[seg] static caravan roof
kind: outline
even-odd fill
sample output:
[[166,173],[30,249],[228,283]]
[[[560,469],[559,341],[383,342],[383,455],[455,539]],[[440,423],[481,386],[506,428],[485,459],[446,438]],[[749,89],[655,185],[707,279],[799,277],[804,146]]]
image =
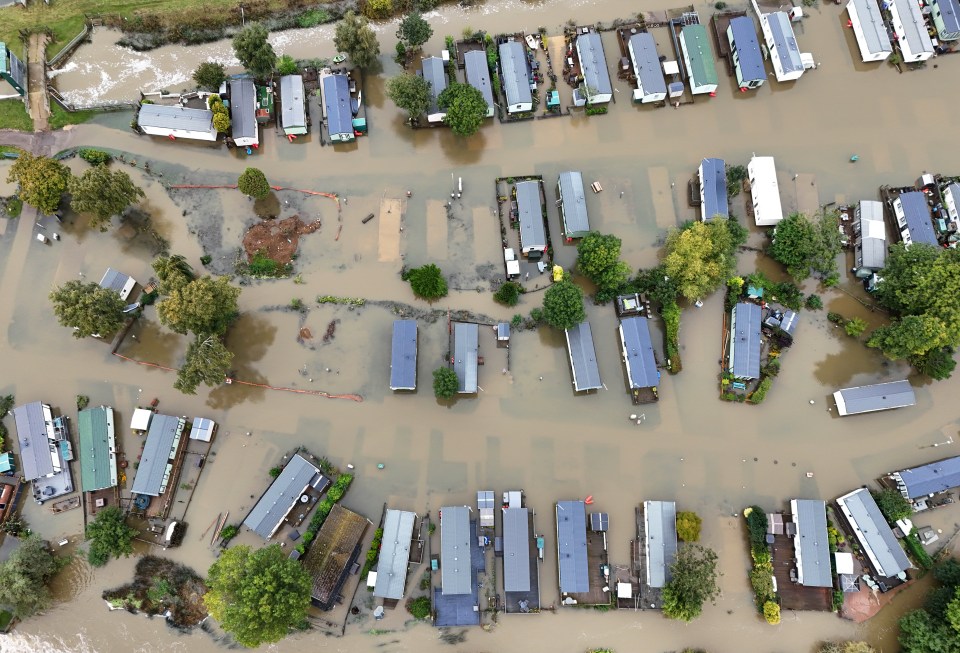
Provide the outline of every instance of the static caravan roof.
[[51,406],[37,401],[16,407],[13,411],[15,422],[23,475],[24,479],[28,481],[50,476],[60,471],[60,459],[52,442],[53,419]]
[[783,219],[783,214],[774,158],[767,156],[753,156],[748,166],[748,173],[751,184],[751,195],[755,221],[758,226],[773,226]]
[[132,488],[132,493],[159,497],[165,491],[170,480],[171,468],[170,460],[176,452],[185,427],[185,419],[168,415],[156,414],[152,418],[143,451]]
[[546,234],[543,215],[543,207],[541,202],[540,183],[536,181],[525,181],[515,183],[517,208],[519,215],[521,248],[526,251],[530,249],[545,250],[547,245]]
[[137,118],[138,124],[145,132],[156,135],[174,134],[186,138],[197,138],[203,140],[215,140],[217,132],[213,125],[213,112],[209,110],[154,104],[145,104],[140,107]]
[[730,344],[730,367],[733,374],[736,378],[754,379],[760,377],[761,333],[761,308],[757,304],[741,302],[735,305],[733,312],[732,329]]
[[488,114],[491,115],[494,108],[494,102],[486,52],[481,50],[473,50],[465,53],[464,58],[466,77],[467,83],[480,91],[488,107]]
[[753,19],[747,16],[740,16],[730,20],[729,27],[733,37],[733,43],[738,57],[741,74],[744,80],[766,80],[766,75],[761,52]]
[[386,512],[382,529],[383,533],[374,591],[374,597],[398,600],[404,595],[413,531],[417,515],[412,512],[388,509]]
[[304,87],[302,75],[285,75],[280,78],[280,86],[282,109],[281,120],[284,131],[289,134],[306,134],[306,112],[304,98]]
[[565,331],[573,378],[573,384],[576,392],[599,389],[602,385],[593,341],[591,328],[588,322],[585,321]]
[[194,418],[190,434],[189,439],[207,442],[212,440],[216,428],[216,424],[213,420],[206,418]]
[[299,500],[307,487],[321,487],[326,484],[326,480],[315,465],[299,454],[295,454],[284,467],[279,475],[271,484],[248,514],[243,524],[265,539],[270,539],[279,527],[286,516]]
[[844,416],[891,409],[915,405],[916,399],[914,391],[908,380],[897,381],[842,389],[835,392],[833,396],[837,406],[839,415]]
[[322,77],[323,91],[323,98],[329,135],[353,134],[352,114],[349,81],[346,75],[336,74]]
[[589,221],[586,204],[586,200],[581,172],[577,171],[560,172],[558,183],[561,200],[562,216],[564,227],[564,233],[569,237],[585,234],[590,231]]
[[430,86],[430,106],[427,114],[432,115],[440,113],[438,103],[438,99],[441,92],[447,88],[448,78],[444,66],[443,60],[438,57],[430,57],[422,59],[422,75],[424,79]]
[[718,216],[725,218],[729,218],[729,207],[725,163],[722,159],[714,158],[704,158],[700,165],[699,171],[702,190],[702,215],[704,221],[709,221]]
[[232,129],[232,136],[235,141],[246,139],[255,143],[258,142],[258,126],[256,120],[256,108],[257,102],[254,82],[250,77],[230,80],[230,105]]
[[630,36],[628,45],[634,70],[639,86],[642,90],[644,95],[648,95],[660,93],[666,93],[666,85],[654,37],[649,32],[639,32]]
[[117,472],[114,418],[112,407],[100,407],[81,410],[78,417],[79,458],[81,465],[81,487],[85,493],[116,486],[118,481]]
[[859,202],[859,224],[860,232],[856,245],[857,255],[860,260],[861,267],[877,270],[884,268],[887,252],[886,229],[884,218],[882,201],[865,201]]
[[395,320],[393,326],[390,386],[390,390],[416,390],[418,334],[416,320]]
[[471,574],[470,509],[464,506],[442,507],[440,526],[441,548],[441,591],[445,595],[471,594],[472,589]]
[[646,317],[635,316],[622,319],[619,327],[622,349],[626,367],[628,384],[631,389],[654,387],[659,385],[659,375],[652,345],[648,322]]
[[671,579],[670,569],[675,561],[678,546],[676,526],[676,503],[671,501],[645,501],[644,506],[644,548],[647,561],[646,578],[647,583],[650,587],[663,588]]
[[523,104],[528,104],[532,102],[532,97],[526,55],[523,45],[518,41],[508,41],[500,44],[499,49],[500,60],[503,79],[503,88],[508,105]]
[[895,208],[899,205],[907,226],[900,231],[905,243],[922,243],[936,246],[938,242],[933,227],[930,211],[924,193],[917,191],[900,194],[894,202]]
[[901,491],[910,500],[948,491],[960,486],[960,456],[958,456],[916,467],[906,469],[890,474],[901,486]]
[[473,323],[454,322],[454,358],[453,367],[458,379],[458,393],[471,394],[476,393],[478,389],[478,354],[479,326]]
[[769,14],[765,14],[764,18],[767,22],[771,33],[773,42],[784,73],[791,73],[803,70],[803,64],[800,57],[800,53],[793,28],[787,13],[782,11],[778,11]]
[[503,544],[504,588],[506,592],[530,592],[530,553],[529,512],[528,508],[508,508],[503,510]]
[[578,35],[576,42],[580,63],[585,85],[599,95],[610,95],[613,91],[605,59],[601,37],[599,33],[594,31],[590,31],[586,33]]
[[791,505],[793,520],[797,526],[794,544],[798,570],[798,582],[805,587],[833,587],[833,576],[831,568],[826,516],[824,500],[793,499]]
[[926,53],[933,54],[934,50],[932,42],[927,30],[919,4],[914,0],[893,0],[889,2],[890,11],[894,17],[893,26],[899,38],[900,48],[905,49],[908,59],[911,54],[915,57]]
[[956,0],[934,0],[934,4],[941,10],[941,18],[944,24],[944,32],[949,34],[960,33],[960,1]]
[[888,34],[877,0],[849,0],[847,7],[854,29],[862,37],[862,43],[858,38],[858,44],[864,57],[874,53],[891,52],[892,48]]
[[851,527],[877,573],[886,578],[894,577],[910,568],[911,564],[868,489],[861,488],[837,499],[837,503]]
[[586,534],[586,513],[584,501],[559,501],[556,507],[559,584],[561,593],[577,593],[589,591],[589,576]]
[[129,296],[137,282],[131,277],[118,271],[108,267],[99,284],[99,287],[117,292],[122,300],[126,300]]
[[714,85],[718,83],[718,79],[711,49],[709,44],[710,40],[706,29],[702,24],[684,26],[681,30],[685,50],[689,59],[691,69],[689,73],[697,85]]

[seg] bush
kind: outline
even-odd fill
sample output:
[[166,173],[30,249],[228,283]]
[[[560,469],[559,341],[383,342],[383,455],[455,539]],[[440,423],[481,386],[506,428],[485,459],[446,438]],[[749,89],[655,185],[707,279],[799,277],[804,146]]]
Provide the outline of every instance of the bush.
[[780,607],[776,602],[769,601],[764,604],[763,609],[764,618],[765,618],[768,624],[777,625],[781,622]]
[[767,603],[776,599],[773,582],[773,570],[769,562],[765,566],[755,566],[750,572],[750,583],[755,595],[755,601],[757,608],[762,610]]
[[212,124],[218,133],[224,134],[230,131],[231,127],[231,121],[229,116],[224,113],[214,112]]
[[828,321],[833,323],[838,324],[845,322],[845,320],[842,315],[834,312],[828,312],[827,317]]
[[264,252],[258,250],[248,265],[248,271],[250,275],[262,277],[274,277],[283,276],[285,272],[284,266],[266,256]]
[[513,328],[518,328],[522,325],[523,319],[522,315],[516,313],[511,320],[511,324]]
[[771,293],[775,299],[792,310],[796,311],[800,309],[804,301],[804,297],[799,287],[795,284],[788,282],[780,282],[772,285],[770,289]]
[[277,72],[281,75],[295,75],[298,71],[298,65],[292,56],[285,54],[278,58],[277,65]]
[[868,325],[866,321],[858,317],[856,317],[846,322],[844,327],[847,334],[848,335],[855,338],[860,336],[866,329]]
[[101,150],[86,148],[79,150],[79,157],[92,165],[106,165],[110,163],[112,159],[111,155]]
[[733,198],[740,194],[744,181],[748,178],[748,173],[746,167],[741,165],[729,166],[726,172],[728,197]]
[[419,620],[424,620],[431,616],[431,603],[429,597],[418,597],[418,598],[408,600],[406,606],[407,609],[413,617]]
[[819,310],[823,308],[823,304],[822,300],[819,295],[812,294],[806,297],[805,303],[805,307],[810,310]]
[[366,0],[363,9],[363,14],[369,18],[374,19],[382,19],[390,17],[393,12],[393,4],[392,0]]
[[918,537],[915,527],[908,536],[904,538],[905,545],[908,551],[921,570],[926,570],[934,567],[934,562],[931,556],[924,548]]
[[442,367],[434,370],[433,375],[433,385],[435,396],[439,399],[449,399],[455,396],[459,386],[459,382],[456,373],[451,369],[447,367]]
[[322,9],[311,9],[298,16],[297,21],[297,26],[301,28],[308,28],[329,22],[331,19],[331,15],[326,11]]
[[200,261],[202,265],[209,265],[212,261],[212,256],[210,255],[203,255],[200,257]]
[[448,295],[447,283],[439,267],[434,264],[428,264],[423,266],[406,271],[403,276],[404,280],[408,280],[415,295],[428,301],[433,301]]
[[76,395],[76,402],[78,410],[83,410],[89,405],[90,401],[88,396],[84,395]]
[[223,541],[228,541],[234,538],[239,532],[239,527],[234,524],[230,524],[221,530],[220,536]]
[[756,506],[751,506],[746,517],[749,536],[752,547],[762,549],[766,549],[766,538],[768,523],[766,515],[760,507]]
[[773,378],[768,376],[762,379],[757,388],[749,397],[751,403],[756,404],[762,403],[772,384]]
[[282,467],[280,466],[273,466],[269,471],[269,475],[274,479],[278,477],[282,472]]
[[494,299],[499,303],[509,306],[515,306],[519,301],[520,296],[523,291],[522,286],[518,283],[511,281],[507,281],[498,289],[494,295]]
[[238,189],[243,193],[256,199],[265,199],[270,193],[271,189],[267,180],[263,172],[256,168],[248,166],[238,179]]
[[544,314],[543,309],[538,307],[531,310],[530,319],[537,325],[542,324],[544,320]]
[[674,374],[679,372],[682,367],[679,351],[679,333],[681,310],[677,303],[673,301],[662,306],[661,312],[661,316],[664,322],[666,343],[666,353],[669,363],[669,371]]
[[879,491],[875,491],[871,493],[881,512],[888,521],[892,523],[904,518],[911,516],[913,512],[911,505],[903,495],[895,489],[891,488],[886,488]]
[[676,523],[677,535],[683,542],[698,542],[700,535],[702,520],[695,512],[687,511],[681,511],[676,514]]

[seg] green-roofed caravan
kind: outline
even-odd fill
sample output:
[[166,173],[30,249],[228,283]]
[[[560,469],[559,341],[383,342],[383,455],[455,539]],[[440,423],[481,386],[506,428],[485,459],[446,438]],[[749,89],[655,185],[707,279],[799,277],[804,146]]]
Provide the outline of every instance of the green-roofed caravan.
[[718,85],[718,78],[706,28],[702,25],[696,24],[682,27],[680,41],[685,67],[688,73],[691,93],[695,95],[715,92]]
[[79,437],[79,457],[81,465],[81,484],[83,492],[91,492],[117,486],[116,443],[114,425],[114,416],[112,408],[101,406],[80,411],[78,423]]

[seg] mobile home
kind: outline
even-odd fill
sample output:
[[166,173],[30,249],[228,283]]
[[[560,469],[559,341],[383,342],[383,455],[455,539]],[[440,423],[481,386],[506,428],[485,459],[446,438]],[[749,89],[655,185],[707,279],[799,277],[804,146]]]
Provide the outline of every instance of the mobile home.
[[748,173],[751,189],[752,206],[756,226],[776,226],[783,218],[783,214],[775,166],[774,158],[765,156],[753,156],[748,166]]
[[661,102],[665,99],[667,89],[654,37],[647,32],[639,32],[631,36],[628,42],[628,48],[637,86],[633,93],[633,101],[641,103]]
[[605,58],[600,34],[587,28],[581,28],[581,33],[577,36],[575,45],[583,77],[584,101],[589,105],[603,104],[611,101],[613,93],[612,86]]
[[218,137],[218,132],[213,126],[213,112],[205,109],[195,109],[178,106],[171,106],[151,104],[145,104],[140,107],[137,117],[137,124],[145,134],[170,138],[174,140],[178,138],[207,141],[216,141]]
[[487,105],[487,110],[486,117],[493,117],[495,108],[486,52],[481,50],[473,50],[465,53],[464,58],[466,74],[465,74],[467,83],[480,91]]
[[439,96],[447,87],[448,79],[443,60],[438,57],[429,57],[422,60],[422,76],[429,85],[430,89],[430,103],[427,112],[427,119],[429,123],[441,123],[447,114],[439,108]]
[[280,78],[281,100],[281,121],[284,134],[288,136],[305,135],[307,131],[306,109],[303,79],[301,75],[285,75]]
[[892,47],[877,0],[849,0],[846,7],[850,22],[863,62],[872,62],[886,60],[892,52]]
[[853,271],[856,277],[862,279],[869,278],[885,266],[887,251],[886,231],[883,212],[883,204],[878,201],[865,201],[860,202],[855,211],[853,228],[855,237],[854,250],[854,264]]
[[589,220],[586,205],[586,198],[581,173],[577,171],[568,171],[560,173],[557,187],[563,232],[568,241],[574,238],[584,237],[590,231]]
[[796,80],[803,74],[804,69],[794,31],[787,13],[780,11],[760,15],[761,27],[770,56],[776,78],[780,82]]
[[259,144],[258,124],[256,119],[257,101],[254,81],[250,78],[232,79],[229,84],[230,90],[230,108],[232,128],[232,138],[236,146],[257,148]]
[[708,222],[716,217],[729,218],[729,210],[725,162],[721,159],[715,158],[704,158],[701,163],[698,172],[700,187],[701,221]]
[[750,17],[740,16],[730,20],[727,31],[727,37],[729,41],[732,53],[732,57],[738,85],[740,89],[756,89],[763,85],[767,78],[764,68],[763,59],[753,21]]
[[322,77],[322,96],[324,113],[329,139],[335,143],[351,142],[355,140],[356,136],[353,126],[353,117],[348,76],[341,74],[331,74]]
[[960,39],[960,1],[956,0],[931,0],[931,16],[936,29],[938,37],[942,40],[949,41]]
[[530,78],[524,46],[516,40],[504,42],[499,45],[500,62],[504,94],[507,99],[507,113],[519,113],[532,111],[533,107]]
[[695,95],[713,93],[717,90],[718,78],[706,28],[702,25],[697,24],[682,27],[679,38],[684,65],[687,72],[691,93]]
[[892,0],[887,4],[891,15],[891,21],[904,62],[908,63],[924,61],[933,56],[934,50],[932,42],[927,30],[920,7],[915,0]]

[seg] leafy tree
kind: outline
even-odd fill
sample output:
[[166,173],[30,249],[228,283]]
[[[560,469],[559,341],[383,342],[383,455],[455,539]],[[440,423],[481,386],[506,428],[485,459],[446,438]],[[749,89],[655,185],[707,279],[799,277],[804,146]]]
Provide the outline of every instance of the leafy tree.
[[385,92],[397,107],[405,111],[412,118],[418,117],[427,111],[431,103],[430,84],[421,75],[405,73],[391,78],[387,80]]
[[152,268],[157,275],[160,285],[160,290],[165,294],[169,294],[174,290],[181,288],[195,279],[195,273],[184,257],[180,255],[171,255],[157,258],[152,264]]
[[235,55],[243,66],[257,77],[265,77],[272,73],[277,60],[277,56],[272,46],[268,41],[268,30],[262,25],[255,22],[243,28],[233,39],[233,47]]
[[429,23],[424,19],[419,12],[415,11],[402,19],[399,24],[396,36],[409,49],[418,49],[431,38],[433,34],[433,30]]
[[174,331],[181,334],[192,333],[198,336],[223,335],[238,314],[238,298],[240,294],[240,288],[231,286],[227,277],[212,278],[207,276],[192,281],[182,287],[173,289],[157,306],[160,321]]
[[494,300],[507,306],[514,306],[518,303],[524,288],[517,282],[508,281],[501,285],[494,295]]
[[477,89],[467,84],[454,82],[441,92],[438,98],[439,107],[446,111],[444,121],[457,136],[468,137],[476,133],[487,116],[488,107],[482,93]]
[[459,382],[455,371],[447,367],[441,367],[434,370],[433,375],[433,385],[435,396],[439,399],[450,399],[456,394],[459,386]]
[[732,198],[740,194],[744,182],[748,177],[748,171],[746,167],[741,165],[727,166],[726,174],[727,184],[727,192],[729,197]]
[[91,214],[90,226],[105,231],[112,217],[120,214],[132,204],[145,197],[143,190],[135,184],[127,173],[122,170],[111,171],[107,166],[98,165],[86,170],[81,177],[71,177],[68,183],[68,187],[71,194],[71,206],[75,212]]
[[353,62],[361,69],[368,69],[377,62],[380,51],[379,42],[376,35],[365,18],[352,11],[348,11],[340,22],[336,25],[334,39],[335,48],[339,51],[345,52]]
[[930,314],[907,315],[895,320],[888,325],[877,328],[867,342],[868,346],[880,349],[886,357],[894,360],[923,355],[929,351],[947,345],[949,336],[946,325],[934,315]]
[[616,288],[622,285],[630,274],[630,267],[620,259],[621,239],[613,235],[607,235],[596,232],[591,232],[580,240],[578,247],[577,270],[596,284],[600,289]]
[[207,583],[209,589],[203,600],[211,615],[243,646],[254,648],[264,643],[272,643],[281,640],[292,628],[304,622],[310,602],[311,578],[299,562],[290,559],[279,545],[275,544],[255,551],[248,546],[235,546],[227,549],[209,569]]
[[944,380],[950,378],[957,364],[954,355],[954,349],[951,347],[943,347],[929,350],[925,354],[910,357],[911,364],[921,373],[935,380]]
[[45,214],[53,214],[58,208],[63,194],[67,189],[68,181],[71,177],[70,170],[61,163],[51,158],[22,151],[10,168],[7,179],[8,183],[17,183],[20,187],[19,194],[20,199]]
[[218,133],[228,133],[231,128],[231,120],[228,114],[224,113],[218,113],[214,112],[212,123]]
[[97,567],[105,565],[111,557],[129,556],[133,551],[133,539],[137,534],[137,529],[126,525],[124,513],[117,507],[109,506],[98,511],[93,521],[87,526],[86,537],[90,542],[88,553],[88,560],[92,565]]
[[408,280],[415,295],[428,301],[433,301],[448,295],[448,286],[440,268],[434,264],[427,264],[418,268],[413,268],[405,273],[404,278]]
[[815,294],[811,294],[807,296],[804,306],[809,310],[819,310],[823,308],[823,302],[820,296]]
[[243,193],[256,199],[260,200],[265,198],[270,194],[271,188],[263,172],[256,168],[248,166],[238,179],[238,189]]
[[119,294],[112,290],[101,288],[96,282],[85,283],[78,280],[72,280],[52,291],[49,297],[53,304],[54,312],[61,326],[72,328],[74,337],[81,338],[97,335],[106,335],[115,333],[124,323],[123,310],[125,305]]
[[277,59],[277,72],[281,75],[296,75],[299,69],[295,60],[290,55],[284,54]]
[[49,607],[52,601],[50,591],[47,584],[69,561],[65,558],[55,558],[37,534],[22,539],[18,547],[6,562],[0,564],[0,604],[11,606],[16,617],[23,619],[31,616]]
[[662,598],[662,606],[664,615],[670,618],[690,622],[701,614],[703,604],[708,601],[714,601],[719,593],[717,582],[718,573],[716,569],[717,555],[713,550],[697,544],[690,544],[678,549],[674,564],[671,567],[672,578],[663,589]]
[[675,280],[668,275],[664,266],[660,265],[653,268],[639,271],[633,283],[638,292],[647,293],[652,300],[662,305],[668,305],[675,302],[680,293]]
[[852,337],[859,337],[866,329],[868,325],[866,321],[859,317],[855,317],[848,321],[844,326],[846,334]]
[[676,524],[677,534],[680,539],[685,542],[698,542],[700,535],[702,520],[695,512],[689,511],[681,511],[676,514]]
[[544,295],[543,312],[544,320],[553,327],[562,330],[570,329],[585,320],[585,312],[583,302],[583,293],[581,288],[570,281],[566,280],[555,283],[547,289]]
[[938,620],[925,610],[915,610],[902,617],[899,622],[900,632],[898,640],[903,649],[907,653],[957,653],[960,649],[960,643],[954,630],[948,623]]
[[430,597],[422,596],[415,599],[408,600],[406,607],[412,616],[419,620],[427,619],[430,615],[431,609]]
[[717,218],[709,222],[694,222],[681,229],[674,229],[667,233],[664,262],[664,273],[674,280],[680,294],[689,300],[695,300],[707,296],[721,286],[732,274],[736,265],[735,252],[737,245],[729,229],[729,220]]
[[193,79],[199,88],[214,91],[218,90],[226,78],[224,66],[220,63],[207,61],[209,62],[202,62],[193,73]]
[[797,281],[801,281],[809,277],[812,270],[824,277],[836,272],[836,258],[842,250],[839,228],[839,220],[835,212],[829,212],[812,219],[803,214],[796,213],[784,218],[775,228],[773,242],[769,250],[771,257],[785,266],[789,274]]
[[900,492],[892,488],[887,488],[871,493],[882,513],[890,523],[911,516],[913,512],[911,505],[903,496]]
[[195,394],[197,387],[202,383],[210,387],[220,386],[224,381],[234,358],[234,354],[228,350],[219,336],[215,335],[210,335],[203,338],[198,338],[189,344],[183,366],[179,370],[173,387],[185,394]]

